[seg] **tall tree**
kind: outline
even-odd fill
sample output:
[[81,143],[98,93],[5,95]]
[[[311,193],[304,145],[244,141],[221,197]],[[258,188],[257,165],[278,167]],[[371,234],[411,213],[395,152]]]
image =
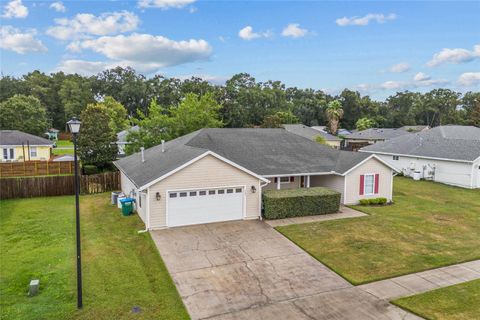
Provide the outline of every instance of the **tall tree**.
[[24,132],[43,137],[48,127],[48,123],[45,108],[41,106],[40,100],[32,96],[18,95],[13,96],[0,104],[0,128],[3,129],[19,130]]
[[328,128],[329,128],[329,132],[335,135],[337,134],[338,130],[338,125],[340,120],[343,116],[344,114],[344,110],[342,109],[342,105],[338,100],[334,100],[329,103],[326,109],[326,112],[329,123]]
[[59,95],[65,111],[65,121],[75,116],[79,117],[81,113],[87,106],[89,104],[95,102],[94,97],[92,89],[90,80],[89,79],[76,74],[74,75],[68,75],[62,82],[59,93]]
[[101,169],[109,167],[112,161],[116,159],[117,152],[116,137],[115,132],[109,127],[110,116],[106,108],[98,105],[90,104],[81,114],[82,124],[80,133],[78,137],[78,154],[83,164],[94,165]]

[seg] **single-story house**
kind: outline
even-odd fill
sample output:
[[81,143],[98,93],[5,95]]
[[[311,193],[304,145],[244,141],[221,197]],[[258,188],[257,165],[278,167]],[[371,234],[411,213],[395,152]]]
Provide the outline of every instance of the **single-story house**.
[[125,146],[130,143],[127,141],[127,137],[130,132],[136,132],[140,129],[139,128],[138,126],[134,126],[130,128],[119,132],[118,134],[117,132],[117,142],[116,142],[118,149],[118,156],[121,157],[125,156]]
[[380,142],[381,142],[404,135],[411,133],[400,128],[371,128],[364,130],[355,132],[345,137],[345,145],[349,150],[356,151],[363,147]]
[[53,140],[58,140],[58,132],[59,134],[60,130],[54,128],[49,128],[45,134],[46,135],[48,139]]
[[47,161],[51,159],[52,149],[54,143],[50,140],[16,130],[0,130],[0,149],[2,149],[2,153],[1,162],[11,162],[34,161]]
[[126,157],[114,162],[121,173],[121,190],[127,195],[136,199],[137,212],[145,224],[147,229],[153,229],[222,221],[261,218],[262,190],[273,189],[306,188],[317,186],[329,187],[341,193],[341,203],[346,204],[356,204],[360,199],[384,197],[391,201],[394,169],[375,155],[342,151],[311,141],[282,129],[261,129],[257,128],[225,129],[200,129],[199,130],[173,140]]
[[341,145],[342,139],[323,131],[316,130],[310,127],[306,126],[302,124],[286,124],[282,126],[290,132],[314,141],[319,136],[324,138],[326,144],[334,148],[339,149]]
[[363,153],[374,154],[397,169],[407,176],[426,179],[466,188],[480,188],[480,128],[469,126],[448,125],[436,127],[426,131],[402,136],[390,140],[365,147],[359,150]]
[[[337,135],[342,136],[346,136],[351,134],[357,131],[353,130],[348,130],[344,128],[339,128],[337,132]],[[313,129],[327,133],[328,133],[327,128],[326,126],[312,126]]]

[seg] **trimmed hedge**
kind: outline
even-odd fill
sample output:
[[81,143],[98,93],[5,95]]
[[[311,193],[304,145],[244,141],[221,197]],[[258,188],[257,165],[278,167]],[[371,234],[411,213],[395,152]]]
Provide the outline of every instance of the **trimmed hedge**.
[[324,187],[314,187],[312,188],[306,188],[279,190],[268,190],[264,192],[262,197],[264,210],[264,217],[267,219],[279,219],[292,217],[307,216],[332,213],[338,212],[340,205],[341,193]]
[[359,201],[361,205],[365,206],[368,205],[384,205],[387,203],[387,199],[382,197],[380,198],[362,199]]

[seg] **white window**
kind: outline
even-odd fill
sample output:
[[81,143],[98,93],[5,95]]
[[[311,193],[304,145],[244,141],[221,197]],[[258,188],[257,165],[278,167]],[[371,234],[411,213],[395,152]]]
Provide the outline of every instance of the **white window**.
[[30,147],[30,157],[37,157],[37,147]]
[[393,158],[393,160],[399,160],[399,156],[394,155]]
[[280,183],[289,183],[290,181],[290,177],[286,176],[288,177],[280,177]]
[[15,158],[14,155],[14,148],[4,148],[3,151],[3,159],[6,160],[13,160]]
[[372,195],[374,194],[375,176],[374,174],[368,174],[364,176],[364,194],[367,195]]

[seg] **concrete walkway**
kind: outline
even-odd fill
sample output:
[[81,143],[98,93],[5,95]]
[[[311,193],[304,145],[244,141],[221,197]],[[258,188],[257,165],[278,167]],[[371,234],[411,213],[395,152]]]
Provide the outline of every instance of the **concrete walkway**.
[[324,221],[341,219],[358,217],[367,216],[367,214],[361,212],[342,205],[338,213],[318,215],[313,216],[297,217],[281,219],[273,220],[265,220],[266,223],[272,227],[284,226],[286,225],[307,223]]
[[480,260],[473,261],[426,271],[411,274],[358,286],[361,289],[381,299],[390,300],[413,295],[473,280],[480,279]]

